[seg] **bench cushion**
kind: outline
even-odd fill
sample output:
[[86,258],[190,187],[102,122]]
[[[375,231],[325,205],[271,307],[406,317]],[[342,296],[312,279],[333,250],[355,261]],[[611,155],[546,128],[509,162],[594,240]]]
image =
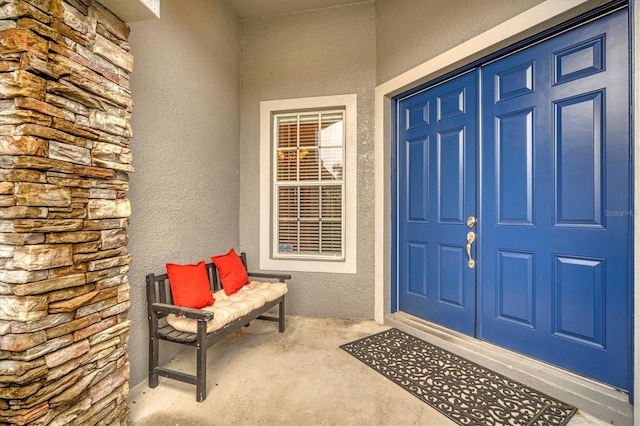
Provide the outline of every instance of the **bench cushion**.
[[[214,312],[214,318],[207,325],[207,333],[210,333],[224,326],[230,322],[245,315],[269,302],[274,300],[287,293],[288,289],[286,283],[272,283],[253,281],[248,284],[243,286],[241,290],[229,296],[225,294],[224,289],[213,294],[215,301],[213,305],[203,308],[203,310]],[[184,317],[180,317],[170,313],[167,317],[167,323],[176,329],[180,331],[192,333],[197,333],[197,320]]]

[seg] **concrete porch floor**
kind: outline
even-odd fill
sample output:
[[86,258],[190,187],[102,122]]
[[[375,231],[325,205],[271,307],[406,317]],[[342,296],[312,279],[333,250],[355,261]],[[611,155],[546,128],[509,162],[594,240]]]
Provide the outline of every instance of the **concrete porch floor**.
[[[343,344],[389,328],[372,321],[362,321],[294,316],[287,316],[287,329],[283,334],[278,333],[276,323],[256,321],[209,349],[207,364],[207,399],[199,404],[195,399],[195,386],[160,377],[158,388],[149,389],[146,379],[131,389],[129,400],[133,425],[175,426],[216,425],[456,425],[449,419],[339,348]],[[170,362],[172,368],[192,374],[195,370],[195,350],[190,347]],[[608,424],[579,411],[570,421],[569,426]]]

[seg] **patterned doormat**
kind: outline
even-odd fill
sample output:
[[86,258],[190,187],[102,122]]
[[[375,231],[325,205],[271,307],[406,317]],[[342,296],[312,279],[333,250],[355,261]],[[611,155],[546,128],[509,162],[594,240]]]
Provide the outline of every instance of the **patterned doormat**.
[[575,408],[504,376],[396,329],[392,329],[340,346],[344,350],[445,415],[460,425],[565,425],[578,410]]

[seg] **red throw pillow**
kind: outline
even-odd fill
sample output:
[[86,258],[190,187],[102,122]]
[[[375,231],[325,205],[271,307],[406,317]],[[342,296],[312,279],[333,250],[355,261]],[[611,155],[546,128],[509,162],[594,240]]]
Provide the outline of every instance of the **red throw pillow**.
[[233,248],[225,255],[212,256],[212,260],[218,270],[223,289],[227,295],[231,295],[237,292],[246,284],[250,282],[247,272],[242,262],[242,261]]
[[215,301],[212,294],[209,280],[204,261],[201,261],[197,264],[175,264],[167,263],[166,268],[170,283],[174,305],[199,309],[206,306],[212,305]]

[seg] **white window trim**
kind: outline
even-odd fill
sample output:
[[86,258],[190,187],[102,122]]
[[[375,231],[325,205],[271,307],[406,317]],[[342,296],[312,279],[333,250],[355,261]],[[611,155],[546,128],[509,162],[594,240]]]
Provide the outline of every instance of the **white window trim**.
[[[261,270],[274,270],[352,274],[356,274],[357,183],[357,96],[353,94],[265,101],[260,102],[260,200],[259,265]],[[344,183],[345,187],[344,222],[345,234],[344,261],[326,260],[276,259],[271,256],[272,222],[272,189],[273,185],[271,172],[272,136],[272,118],[274,113],[312,109],[327,109],[330,108],[343,108],[345,112],[345,168]]]

